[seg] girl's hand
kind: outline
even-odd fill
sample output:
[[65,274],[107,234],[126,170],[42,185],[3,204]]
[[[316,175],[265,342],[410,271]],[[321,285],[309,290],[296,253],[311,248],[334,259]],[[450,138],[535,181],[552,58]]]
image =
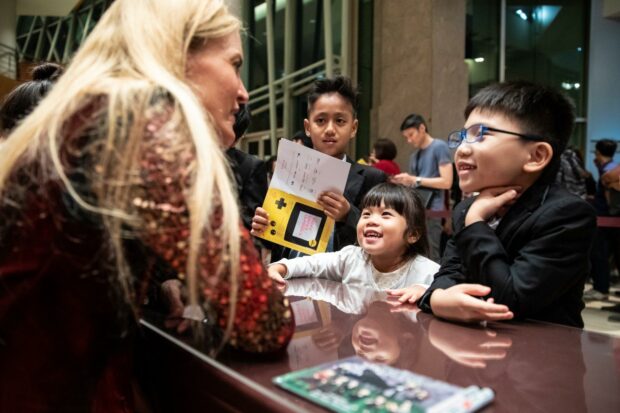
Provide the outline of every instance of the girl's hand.
[[408,303],[413,304],[423,295],[427,288],[426,286],[420,285],[414,285],[404,288],[392,290],[387,291],[389,298],[394,298],[398,297],[397,301],[392,303],[396,305],[400,305]]
[[453,321],[470,322],[508,320],[514,318],[513,314],[506,305],[495,304],[493,299],[483,300],[476,297],[483,297],[489,294],[491,290],[490,287],[478,284],[458,284],[445,290],[439,289],[435,290],[431,296],[430,302],[433,313],[438,317]]
[[341,194],[329,191],[321,193],[318,198],[317,203],[322,207],[323,207],[326,215],[332,218],[336,221],[342,221],[345,219],[351,208],[349,203],[345,197]]
[[327,352],[332,351],[337,349],[341,343],[344,337],[342,329],[338,328],[332,324],[330,324],[327,326],[322,328],[316,333],[312,335],[312,339],[316,346],[322,350]]
[[260,236],[267,230],[269,223],[269,217],[267,211],[260,207],[256,207],[255,214],[252,220],[251,229],[250,233],[255,236]]
[[472,204],[467,213],[465,221],[465,225],[467,226],[479,221],[487,221],[495,215],[503,215],[507,207],[513,204],[518,197],[520,187],[510,186],[512,187],[502,187],[488,188],[483,190]]
[[283,264],[272,264],[267,268],[268,276],[273,280],[280,285],[285,285],[286,283],[283,277],[287,274],[287,267]]

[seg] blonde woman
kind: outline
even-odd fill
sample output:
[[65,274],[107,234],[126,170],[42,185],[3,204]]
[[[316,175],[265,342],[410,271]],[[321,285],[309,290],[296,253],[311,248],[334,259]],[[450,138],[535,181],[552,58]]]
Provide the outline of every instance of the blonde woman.
[[172,269],[187,285],[190,304],[202,307],[207,319],[220,326],[229,344],[245,351],[266,352],[284,348],[292,335],[293,321],[288,303],[274,287],[260,263],[246,230],[241,228],[227,164],[221,150],[234,140],[233,123],[240,104],[247,103],[248,95],[238,75],[243,57],[239,34],[240,22],[229,13],[221,0],[115,0],[50,93],[0,147],[0,409],[4,411],[97,410],[113,411],[131,408],[128,341],[152,273]]

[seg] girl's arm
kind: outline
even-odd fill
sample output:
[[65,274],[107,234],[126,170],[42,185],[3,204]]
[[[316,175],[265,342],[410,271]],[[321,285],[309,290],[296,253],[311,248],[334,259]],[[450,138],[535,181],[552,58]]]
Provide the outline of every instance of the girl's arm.
[[275,280],[279,276],[285,280],[293,278],[321,278],[336,281],[342,281],[346,267],[345,262],[348,250],[355,247],[349,246],[338,252],[320,253],[310,256],[305,256],[292,259],[284,259],[276,263],[269,266],[270,275]]

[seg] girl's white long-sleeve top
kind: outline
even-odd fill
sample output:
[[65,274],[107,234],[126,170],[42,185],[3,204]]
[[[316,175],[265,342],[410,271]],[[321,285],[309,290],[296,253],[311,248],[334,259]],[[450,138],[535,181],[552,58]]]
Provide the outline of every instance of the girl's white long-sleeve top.
[[287,272],[285,279],[304,277],[322,278],[350,284],[360,284],[378,290],[403,288],[415,284],[430,285],[434,275],[439,269],[439,264],[425,257],[419,255],[407,262],[397,270],[387,273],[381,273],[374,268],[367,254],[358,246],[348,246],[337,252],[323,253],[291,259],[284,259],[273,264],[282,264],[286,266]]

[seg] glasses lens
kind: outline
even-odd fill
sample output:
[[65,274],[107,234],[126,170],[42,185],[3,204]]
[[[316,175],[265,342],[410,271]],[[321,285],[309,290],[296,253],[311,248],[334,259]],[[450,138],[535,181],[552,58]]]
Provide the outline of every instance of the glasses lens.
[[466,131],[466,142],[471,143],[473,143],[479,141],[480,136],[482,128],[482,125],[477,124],[469,127]]
[[458,147],[461,141],[461,131],[457,131],[450,133],[447,140],[449,148],[454,148]]

